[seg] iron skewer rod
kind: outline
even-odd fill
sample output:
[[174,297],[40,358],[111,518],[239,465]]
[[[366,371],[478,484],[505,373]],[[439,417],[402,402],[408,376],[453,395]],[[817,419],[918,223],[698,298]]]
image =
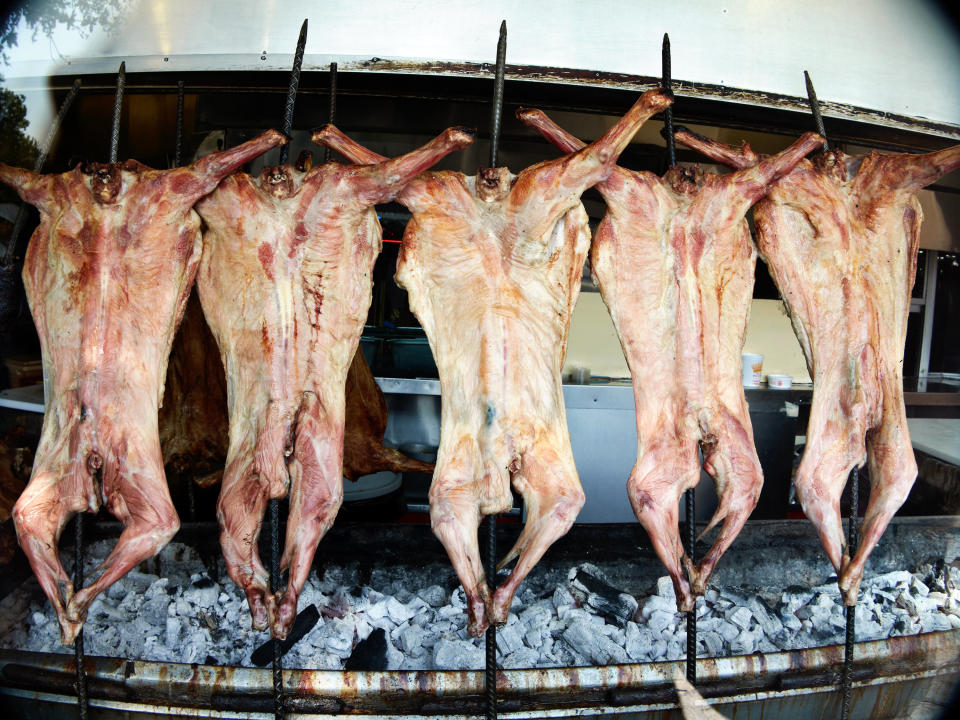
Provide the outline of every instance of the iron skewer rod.
[[[308,19],[304,19],[299,34],[291,73],[283,116],[282,130],[289,139],[292,131],[294,111],[308,29]],[[269,501],[270,527],[270,593],[279,593],[281,580],[280,574],[279,525],[279,500],[273,497]],[[275,720],[281,720],[284,716],[283,693],[282,645],[280,640],[273,636],[272,641],[273,655],[272,659],[273,699]],[[289,151],[289,142],[281,146],[279,164],[286,163]]]
[[[844,654],[841,682],[841,720],[849,720],[852,689],[852,671],[854,655],[856,605],[850,606],[844,605],[845,631]],[[859,474],[858,467],[854,466],[850,474],[849,480],[851,503],[848,527],[847,552],[851,557],[856,553],[858,537],[858,496]],[[821,148],[825,151],[829,149],[820,106],[812,80],[805,69],[804,76],[809,105],[813,116],[816,130],[825,140]]]
[[[498,714],[497,705],[496,666],[497,638],[496,626],[491,623],[487,629],[485,637],[485,679],[486,701],[486,720],[496,720]],[[495,592],[497,586],[496,569],[496,514],[487,516],[488,535],[486,572],[491,594]]]
[[[696,683],[697,672],[696,667],[697,645],[697,621],[696,598],[693,609],[686,613],[687,639],[686,648],[686,678],[692,685]],[[687,551],[691,563],[695,563],[695,542],[696,538],[695,515],[695,489],[690,489],[685,494],[688,536]]]
[[507,36],[506,20],[503,20],[500,27],[496,59],[495,78],[491,119],[491,135],[490,168],[497,167],[498,159],[498,149],[502,114]]
[[[492,101],[491,124],[490,168],[497,168],[501,120],[502,115],[507,38],[507,30],[506,19],[500,25],[497,47],[493,96]],[[494,720],[498,717],[496,673],[497,633],[495,625],[491,623],[486,630],[485,641],[485,670],[486,716],[487,720]],[[496,550],[496,514],[487,515],[488,530],[486,567],[485,571],[487,583],[491,593],[495,593],[497,587]]]
[[[686,614],[687,641],[686,645],[685,672],[687,680],[692,684],[696,684],[697,622],[695,603],[693,609]],[[688,535],[686,551],[691,563],[695,563],[695,489],[689,489],[685,495],[685,499]],[[661,89],[673,99],[670,39],[668,33],[664,33],[662,44],[662,72]],[[671,105],[664,110],[665,136],[669,166],[676,165],[675,145],[673,131],[673,113]]]
[[[270,593],[279,593],[280,585],[280,575],[279,562],[280,558],[279,545],[279,502],[275,497],[269,500],[270,526]],[[282,649],[280,640],[273,636],[272,641],[273,656],[272,662],[273,696],[275,720],[282,720],[284,715],[283,706]]]
[[118,159],[118,155],[120,128],[123,98],[125,87],[125,60],[120,65],[117,77],[113,113],[110,154],[110,163],[116,163]]
[[[78,77],[74,82],[63,101],[46,135],[33,167],[34,172],[42,171],[60,127],[76,96],[81,86],[81,81]],[[27,215],[26,204],[21,202],[3,257],[3,265],[9,265],[13,262],[17,241],[22,231]]]
[[[87,679],[86,675],[83,628],[82,624],[74,642],[74,646],[76,666],[76,685],[79,715],[80,720],[87,720],[89,709],[89,701],[87,691]],[[83,567],[84,559],[83,536],[83,528],[84,512],[78,512],[75,517],[75,560],[73,578],[74,593],[80,590],[83,584]]]
[[829,149],[820,106],[812,80],[808,72],[805,69],[804,75],[808,101],[814,120],[816,132],[824,138],[824,142],[822,146],[823,151]]
[[[289,138],[292,132],[295,102],[299,83],[308,30],[308,19],[305,19],[302,24],[299,35],[292,67],[284,111],[282,132]],[[285,164],[288,158],[289,150],[289,142],[280,147],[280,157],[279,164]]]
[[[661,86],[665,93],[673,99],[672,83],[671,60],[671,51],[669,35],[664,33],[662,44],[662,79]],[[666,141],[669,165],[672,166],[676,164],[675,150],[675,145],[673,133],[673,111],[671,105],[664,110]]]
[[[89,703],[87,693],[87,683],[85,663],[85,654],[83,638],[83,627],[82,624],[74,643],[77,679],[77,691],[79,714],[80,719],[84,720],[88,717]],[[119,69],[114,104],[113,124],[111,130],[111,152],[110,163],[116,163],[119,137],[119,130],[123,92],[125,81],[125,63],[122,62]],[[74,593],[78,592],[83,586],[83,512],[76,514],[75,521],[75,560],[73,584]]]
[[[175,150],[172,167],[180,167],[182,160],[182,143],[184,112],[184,80],[179,80],[177,84],[178,91],[176,115],[176,129]],[[192,477],[187,480],[188,508],[188,516],[191,522],[196,520],[196,511],[195,484]]]
[[[329,77],[330,75],[329,120],[330,125],[335,124],[336,118],[337,80],[338,64],[333,61],[330,65]],[[330,147],[326,147],[324,154],[324,162],[330,162],[332,151]]]
[[[852,691],[852,671],[855,641],[855,628],[856,606],[848,606],[844,606],[846,624],[845,629],[844,660],[843,664],[841,716],[842,720],[848,720],[850,713],[850,707]],[[849,483],[850,487],[851,502],[850,515],[848,525],[848,553],[852,559],[857,549],[858,541],[858,497],[859,473],[856,465],[851,471]]]
[[180,167],[182,160],[182,145],[183,127],[184,105],[184,81],[180,80],[177,84],[178,89],[178,93],[176,117],[176,136],[174,160],[173,167]]

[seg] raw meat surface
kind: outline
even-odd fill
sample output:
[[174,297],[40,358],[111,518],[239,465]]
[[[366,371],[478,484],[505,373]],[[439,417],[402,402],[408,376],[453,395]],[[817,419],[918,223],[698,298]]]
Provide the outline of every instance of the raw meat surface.
[[[823,140],[809,133],[782,153],[753,167],[724,176],[673,166],[662,179],[651,173],[618,168],[598,188],[608,204],[608,212],[598,228],[591,253],[591,267],[618,332],[633,379],[638,437],[638,458],[627,484],[630,501],[674,583],[679,609],[692,610],[695,595],[702,594],[716,563],[736,537],[760,497],[762,475],[741,380],[741,356],[752,297],[756,253],[745,218],[746,211],[780,177]],[[704,468],[714,480],[720,502],[704,533],[721,522],[721,529],[709,552],[695,566],[685,554],[678,530],[678,503],[683,492],[699,483],[702,456]],[[519,117],[566,153],[584,144],[555,125],[544,113],[524,110]]]
[[[218,344],[226,371],[230,433],[227,462],[218,507],[222,546],[231,578],[246,592],[256,629],[270,628],[275,637],[284,638],[295,619],[299,594],[310,570],[316,546],[333,521],[341,503],[345,408],[345,383],[371,302],[373,265],[381,247],[381,231],[373,205],[392,200],[412,178],[449,153],[472,143],[472,134],[453,127],[417,151],[367,167],[329,163],[307,169],[305,164],[266,167],[257,179],[242,172],[229,177],[197,207],[208,226],[197,284],[204,312]],[[281,568],[290,570],[287,589],[272,595],[256,545],[268,499],[286,497],[289,489],[290,506]]]
[[[284,142],[284,135],[272,130],[231,150],[211,154],[189,166],[168,171],[153,170],[133,160],[112,164],[87,164],[64,174],[42,175],[0,164],[0,178],[40,211],[40,224],[32,237],[25,260],[23,282],[41,341],[46,401],[44,424],[31,479],[13,512],[19,540],[60,621],[63,642],[71,645],[94,598],[138,563],[159,551],[180,526],[164,478],[158,435],[158,413],[171,343],[187,300],[201,253],[200,219],[190,208],[225,176],[263,152]],[[62,528],[77,511],[97,512],[102,504],[126,526],[113,551],[103,562],[93,583],[76,592],[59,559],[57,547]]]
[[[854,605],[866,560],[892,517],[906,499],[917,473],[904,407],[902,366],[911,293],[914,284],[922,210],[915,192],[960,166],[960,145],[925,155],[871,153],[852,157],[838,150],[825,151],[802,163],[778,182],[754,211],[758,246],[782,295],[814,382],[806,448],[795,478],[796,491],[805,513],[817,528],[828,557],[836,569],[846,605]],[[867,464],[872,489],[864,517],[861,543],[852,559],[847,551],[840,515],[840,498],[851,469]],[[731,148],[687,132],[679,132],[677,139],[718,161],[736,167],[749,167],[760,160],[748,147]]]
[[[582,269],[591,242],[586,213],[578,199],[583,191],[610,175],[617,158],[646,119],[669,105],[670,100],[657,90],[646,93],[614,127],[594,143],[563,158],[535,165],[514,176],[507,168],[481,169],[475,178],[454,172],[430,172],[411,183],[398,198],[413,214],[405,233],[396,279],[409,292],[410,304],[425,330],[438,365],[442,394],[441,440],[430,495],[432,528],[443,544],[466,591],[469,631],[478,637],[490,623],[504,624],[517,587],[552,543],[570,528],[584,500],[570,446],[560,379],[571,315],[579,292]],[[510,481],[526,502],[527,521],[519,539],[500,565],[518,559],[507,580],[492,594],[485,579],[476,533],[482,516],[506,511],[512,504]],[[329,127],[320,133],[323,141],[355,161],[372,162],[378,157]]]

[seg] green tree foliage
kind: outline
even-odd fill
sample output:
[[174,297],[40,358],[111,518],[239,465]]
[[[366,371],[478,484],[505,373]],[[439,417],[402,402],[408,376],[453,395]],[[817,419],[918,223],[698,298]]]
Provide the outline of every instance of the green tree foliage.
[[32,28],[34,40],[40,32],[50,36],[57,25],[62,24],[83,34],[91,32],[97,25],[108,31],[116,30],[124,18],[131,0],[27,0],[19,3],[11,3],[11,7],[5,9],[0,31],[0,58],[5,62],[9,61],[8,50],[18,44],[17,32],[22,19]]
[[[5,5],[0,23],[0,59],[4,64],[10,62],[9,51],[18,44],[18,34],[23,20],[32,30],[34,39],[41,33],[50,36],[59,24],[86,35],[99,26],[110,32],[117,30],[122,22],[130,5],[130,0],[26,0]],[[0,161],[20,167],[32,167],[39,152],[38,143],[25,132],[28,125],[24,98],[0,86]],[[7,186],[0,186],[0,202],[13,202],[17,197]],[[0,85],[4,80],[0,74]]]
[[[23,96],[14,93],[4,88],[0,88],[0,160],[14,166],[32,168],[39,153],[38,143],[25,133],[28,123],[26,119],[26,109]],[[0,185],[0,202],[15,202],[17,195],[5,185]]]

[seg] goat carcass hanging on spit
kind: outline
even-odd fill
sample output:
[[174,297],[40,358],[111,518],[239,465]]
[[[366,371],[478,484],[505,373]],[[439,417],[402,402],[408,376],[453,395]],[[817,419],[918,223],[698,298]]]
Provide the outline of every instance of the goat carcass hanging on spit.
[[[199,300],[192,293],[171,351],[166,382],[165,401],[160,410],[159,425],[161,447],[168,478],[175,477],[182,482],[194,482],[205,489],[221,481],[227,452],[228,427],[226,379],[216,343],[204,320]],[[433,474],[433,464],[412,459],[383,443],[388,417],[386,401],[360,349],[354,355],[346,380],[343,469],[344,477],[353,480],[365,475],[381,471]]]
[[[644,121],[671,103],[662,92],[648,91],[612,129],[593,144],[566,157],[532,166],[514,177],[506,168],[482,169],[475,178],[454,172],[428,172],[411,183],[397,199],[412,211],[398,262],[397,281],[408,290],[411,307],[424,327],[438,365],[442,394],[441,439],[430,498],[432,528],[446,548],[467,595],[469,631],[478,637],[490,623],[504,623],[517,587],[551,544],[568,530],[584,501],[570,447],[560,379],[570,321],[590,240],[586,214],[579,199],[582,192],[608,176],[619,156]],[[519,559],[508,579],[491,596],[480,559],[477,532],[481,516],[506,511],[511,505],[510,480],[526,502],[527,518],[523,533],[500,565]],[[374,162],[379,158],[328,126],[315,138],[355,161]]]
[[[38,206],[41,221],[28,247],[22,278],[41,342],[46,392],[44,425],[29,484],[15,506],[13,514],[19,540],[42,587],[58,614],[63,642],[71,645],[94,598],[138,563],[160,551],[180,525],[166,487],[158,436],[158,412],[170,347],[185,306],[201,254],[200,219],[190,208],[225,176],[263,152],[284,142],[282,133],[270,131],[236,148],[208,155],[187,167],[160,172],[132,160],[111,164],[88,164],[62,174],[42,175],[0,164],[0,180],[14,187],[25,201]],[[114,549],[98,568],[99,578],[76,593],[58,557],[58,539],[69,518],[78,511],[96,512],[103,504],[126,526]]]
[[[219,346],[227,378],[230,436],[227,461],[218,507],[222,546],[230,576],[247,594],[255,629],[270,627],[275,637],[284,638],[295,620],[298,597],[310,570],[317,544],[333,522],[342,499],[342,465],[344,441],[345,383],[371,302],[373,265],[381,247],[381,230],[373,205],[390,201],[414,177],[451,152],[471,144],[473,135],[454,127],[414,152],[367,167],[329,163],[307,169],[306,163],[265,168],[257,179],[241,172],[229,177],[196,207],[208,226],[197,284],[203,310]],[[267,501],[287,496],[289,486],[290,506],[281,568],[290,570],[287,589],[273,596],[256,545]]]
[[[752,295],[756,254],[744,214],[774,183],[823,140],[809,133],[778,155],[739,172],[721,176],[674,165],[664,177],[618,168],[598,188],[608,204],[608,212],[598,228],[591,252],[591,268],[618,332],[633,379],[638,435],[638,457],[628,482],[630,502],[673,580],[679,610],[692,610],[695,595],[702,594],[716,563],[736,537],[759,499],[762,475],[741,380],[741,357]],[[703,453],[703,467],[714,478],[720,502],[705,531],[722,522],[719,534],[705,557],[695,566],[686,555],[678,533],[678,502],[683,492],[698,485],[701,465],[698,450]],[[537,110],[521,111],[520,120],[539,131],[563,152],[584,146]]]
[[[782,295],[814,383],[806,448],[795,478],[796,491],[805,513],[817,528],[828,557],[836,569],[845,604],[854,606],[866,560],[893,516],[906,499],[917,473],[904,407],[902,365],[910,300],[915,277],[922,210],[915,192],[960,166],[960,145],[923,155],[870,153],[852,157],[839,150],[825,151],[802,163],[778,182],[754,210],[757,244]],[[868,464],[871,492],[864,518],[862,541],[853,559],[846,550],[840,514],[840,497],[852,467]],[[684,130],[675,133],[677,140],[730,167],[749,168],[764,162],[745,145],[735,149]]]

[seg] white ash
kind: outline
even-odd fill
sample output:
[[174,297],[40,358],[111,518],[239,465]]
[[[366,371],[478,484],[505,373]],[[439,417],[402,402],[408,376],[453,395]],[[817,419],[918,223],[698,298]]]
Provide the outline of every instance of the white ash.
[[[377,628],[385,630],[387,669],[481,669],[484,664],[484,642],[466,633],[465,597],[461,587],[452,588],[450,569],[376,568],[365,577],[356,566],[333,566],[311,575],[300,598],[300,608],[316,605],[322,618],[283,658],[286,668],[341,669],[357,644]],[[87,654],[160,661],[249,666],[252,651],[267,640],[267,633],[252,630],[245,595],[227,578],[220,560],[207,567],[191,548],[175,543],[165,548],[157,563],[132,571],[93,602],[84,631]],[[670,578],[659,577],[650,596],[635,595],[617,588],[599,568],[584,563],[569,570],[527,581],[518,593],[505,626],[498,629],[498,664],[504,668],[613,664],[681,659],[686,649],[686,615],[677,612]],[[773,652],[842,643],[846,624],[835,581],[816,587],[792,586],[782,589],[715,586],[697,601],[699,657],[712,657]],[[939,562],[918,567],[915,572],[897,571],[864,578],[856,613],[857,639],[862,641],[930,631],[960,629],[960,569]],[[61,645],[57,619],[32,579],[0,603],[1,625],[10,629],[0,640],[0,647],[66,653],[73,651]],[[96,543],[89,548],[87,566],[91,571],[109,550],[109,543]],[[162,567],[163,577],[144,570]]]

